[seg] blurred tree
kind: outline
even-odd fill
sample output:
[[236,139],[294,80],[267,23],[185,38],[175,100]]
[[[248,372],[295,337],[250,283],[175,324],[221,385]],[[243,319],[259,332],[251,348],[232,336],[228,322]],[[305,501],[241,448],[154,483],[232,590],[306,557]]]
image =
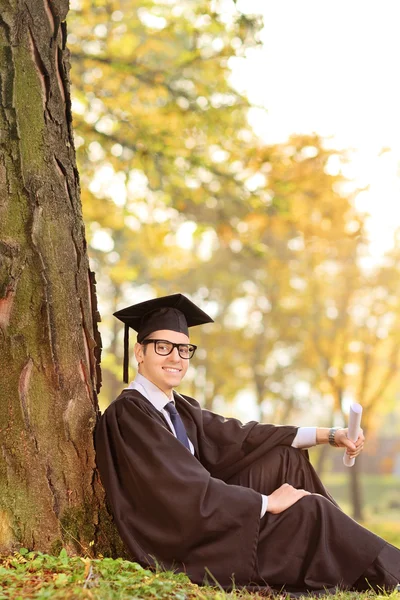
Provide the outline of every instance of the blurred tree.
[[[267,420],[286,422],[309,410],[311,399],[325,399],[328,426],[336,416],[343,424],[350,397],[364,406],[364,428],[368,430],[390,385],[396,377],[399,353],[398,256],[394,253],[386,257],[384,264],[367,268],[368,247],[363,228],[363,218],[354,209],[351,195],[346,190],[346,182],[334,164],[346,158],[325,149],[319,137],[295,136],[286,144],[260,149],[259,173],[267,171],[264,192],[270,199],[264,211],[250,211],[226,237],[216,240],[219,247],[202,270],[196,273],[208,290],[208,298],[219,298],[220,319],[225,325],[220,346],[213,331],[204,335],[211,380],[229,378],[229,367],[235,364],[234,373],[239,372],[239,388],[229,385],[232,398],[239,389],[253,387],[262,418],[264,408]],[[349,471],[354,517],[362,519],[362,505],[358,480],[359,460],[356,467]],[[234,358],[231,346],[226,344],[227,334],[232,328],[237,331]],[[235,273],[230,277],[223,273],[228,263]],[[332,413],[326,401],[327,397],[332,397]]]
[[[280,230],[278,238],[284,252],[273,254],[278,260],[270,285],[276,293],[286,268],[288,275],[282,280],[289,283],[292,292],[277,296],[278,310],[275,316],[273,304],[268,296],[270,306],[263,332],[278,329],[272,348],[272,356],[286,347],[285,365],[289,380],[289,392],[285,405],[287,411],[299,382],[307,383],[312,391],[333,397],[333,410],[341,414],[343,423],[350,399],[361,403],[364,409],[363,426],[366,431],[370,429],[381,403],[398,373],[400,353],[399,320],[399,252],[395,250],[381,263],[371,261],[362,218],[354,209],[352,200],[338,166],[344,157],[323,148],[319,139],[297,137],[289,141],[289,145],[279,148],[282,153],[275,166],[273,159],[269,159],[269,187],[285,212],[278,215],[280,226],[286,221],[289,226],[287,236]],[[355,468],[349,470],[354,518],[362,519],[362,504],[358,480],[359,466],[358,461]],[[270,370],[280,401],[285,398],[285,388],[276,378],[282,368],[277,360]],[[280,246],[270,242],[274,228],[269,226],[269,253]],[[257,374],[261,383],[264,374],[262,361]],[[266,347],[266,343],[258,345],[260,349]],[[257,303],[261,294],[257,290]]]
[[157,209],[169,217],[168,207],[175,208],[188,219],[215,224],[219,214],[224,218],[224,211],[243,213],[246,191],[241,178],[243,169],[240,160],[246,147],[251,149],[254,136],[245,120],[249,102],[229,85],[229,59],[244,52],[256,43],[260,22],[238,12],[232,3],[232,15],[228,13],[229,3],[225,3],[222,15],[216,11],[218,3],[204,0],[174,2],[80,1],[72,23],[73,31],[69,39],[73,53],[76,127],[80,161],[92,187],[96,187],[93,176],[114,174],[127,183],[127,192],[131,191],[135,207],[127,207],[140,214],[141,221],[148,219],[157,221]]
[[[229,59],[245,52],[258,43],[259,19],[241,14],[232,3],[224,3],[224,10],[220,9],[219,2],[204,0],[173,2],[83,1],[75,2],[69,42],[72,49],[76,140],[80,170],[82,175],[84,214],[89,226],[89,241],[94,266],[99,274],[99,290],[104,289],[107,300],[105,313],[111,314],[122,304],[134,301],[139,286],[151,286],[153,292],[166,293],[174,289],[179,278],[196,269],[202,261],[196,252],[190,251],[191,240],[205,250],[209,228],[222,237],[232,227],[231,220],[245,214],[259,200],[244,184],[245,163],[253,148],[255,137],[247,122],[248,101],[229,84]],[[112,397],[117,389],[117,361],[107,352],[104,363],[104,377],[108,394]],[[105,336],[105,347],[116,351],[115,331],[110,323]],[[191,293],[199,288],[199,281]]]
[[[318,282],[314,277],[312,292],[313,298],[313,314],[307,324],[310,332],[309,351],[316,358],[315,368],[320,374],[320,389],[333,395],[335,410],[345,418],[346,407],[354,400],[363,406],[363,429],[367,432],[376,429],[375,420],[393,385],[398,379],[400,360],[400,290],[399,286],[400,254],[398,249],[391,251],[380,264],[368,257],[366,244],[362,243],[355,249],[353,260],[338,255],[334,265]],[[362,520],[362,502],[358,480],[360,462],[356,460],[356,465],[349,471],[354,518]]]
[[[295,136],[286,144],[269,147],[258,146],[254,149],[251,167],[264,179],[262,186],[264,207],[250,209],[242,219],[236,219],[235,226],[215,241],[217,248],[208,260],[193,273],[193,279],[200,279],[208,292],[207,298],[216,302],[219,307],[219,318],[227,328],[240,330],[241,343],[236,345],[236,353],[242,347],[241,357],[238,362],[247,374],[246,386],[252,383],[260,410],[267,405],[267,418],[286,422],[311,394],[303,392],[317,387],[321,376],[317,368],[315,353],[310,355],[310,341],[308,321],[313,318],[313,292],[314,280],[321,284],[320,295],[321,302],[325,299],[323,281],[327,268],[333,265],[340,254],[352,263],[354,252],[362,239],[362,223],[351,204],[351,198],[339,191],[344,182],[343,175],[330,173],[332,159],[338,159],[338,153],[324,149],[321,139],[316,136]],[[210,352],[210,364],[220,363]],[[191,284],[191,277],[186,275],[184,281],[186,286]],[[211,339],[215,333],[209,327]]]

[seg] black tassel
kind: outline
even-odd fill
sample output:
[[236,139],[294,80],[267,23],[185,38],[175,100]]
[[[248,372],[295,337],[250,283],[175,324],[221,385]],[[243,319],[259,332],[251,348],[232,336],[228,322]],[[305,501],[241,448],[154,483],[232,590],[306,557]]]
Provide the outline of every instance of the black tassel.
[[123,380],[125,383],[129,383],[129,327],[126,323],[124,329],[124,349],[123,372]]

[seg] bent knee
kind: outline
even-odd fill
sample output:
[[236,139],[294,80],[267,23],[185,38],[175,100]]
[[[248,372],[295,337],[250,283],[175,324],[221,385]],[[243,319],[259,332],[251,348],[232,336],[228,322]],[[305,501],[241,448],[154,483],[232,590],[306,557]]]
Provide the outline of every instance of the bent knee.
[[311,493],[306,495],[299,499],[297,503],[306,510],[311,511],[309,510],[314,510],[317,512],[323,511],[326,507],[330,506],[336,508],[336,506],[327,498],[317,493]]
[[272,448],[272,449],[268,451],[267,456],[270,457],[273,455],[288,457],[294,457],[303,456],[303,451],[300,449],[296,448],[292,446],[282,445],[277,445]]

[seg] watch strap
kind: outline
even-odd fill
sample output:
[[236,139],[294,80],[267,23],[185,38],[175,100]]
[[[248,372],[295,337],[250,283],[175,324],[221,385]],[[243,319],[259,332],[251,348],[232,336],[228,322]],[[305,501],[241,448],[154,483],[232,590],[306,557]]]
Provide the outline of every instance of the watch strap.
[[335,447],[339,447],[339,446],[335,441],[335,435],[337,430],[342,429],[339,427],[332,427],[331,429],[330,427],[328,439],[330,445]]

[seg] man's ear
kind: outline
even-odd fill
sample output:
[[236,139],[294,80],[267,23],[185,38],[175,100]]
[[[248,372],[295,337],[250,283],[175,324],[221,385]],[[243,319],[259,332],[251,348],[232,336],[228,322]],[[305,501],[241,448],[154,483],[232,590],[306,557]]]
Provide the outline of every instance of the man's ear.
[[135,358],[137,362],[138,366],[143,360],[143,347],[141,344],[137,343],[136,343],[134,348]]

